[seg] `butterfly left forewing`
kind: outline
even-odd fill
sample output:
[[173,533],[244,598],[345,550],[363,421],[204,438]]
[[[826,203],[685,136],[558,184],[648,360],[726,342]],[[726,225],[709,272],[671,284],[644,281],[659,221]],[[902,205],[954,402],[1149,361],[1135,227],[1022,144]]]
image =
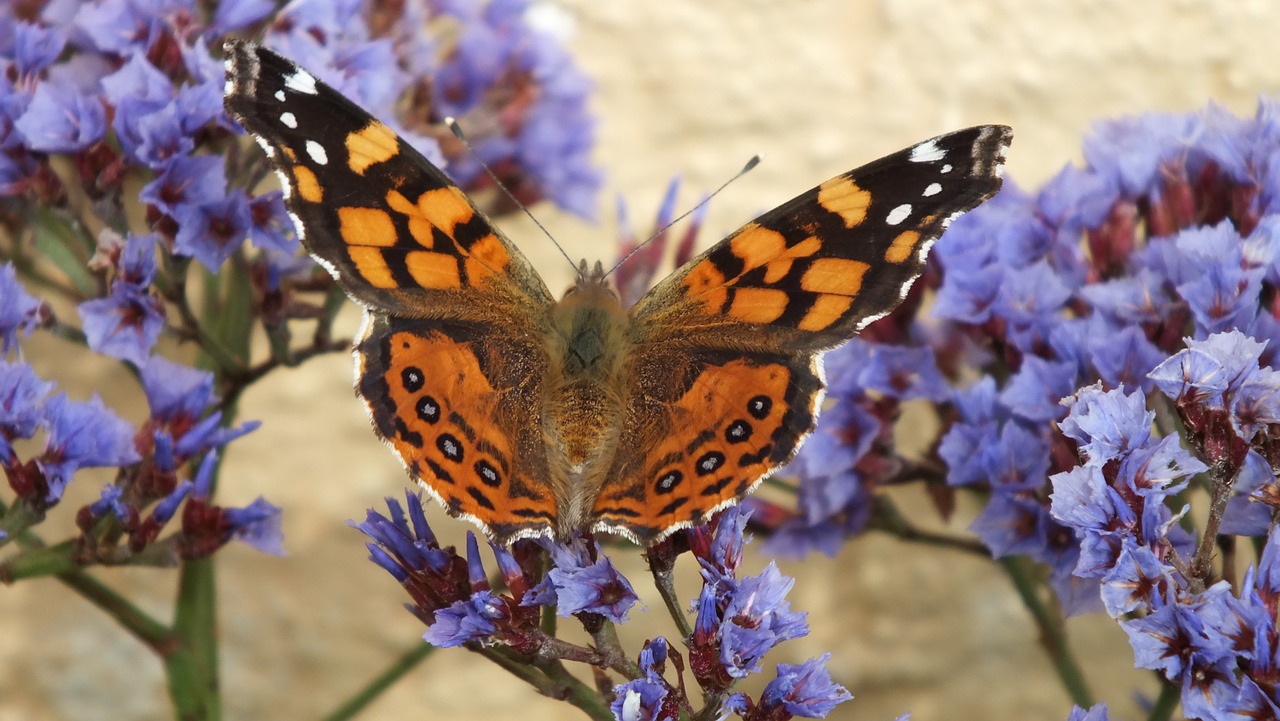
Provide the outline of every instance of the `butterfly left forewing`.
[[[1005,126],[978,126],[929,140],[832,179],[757,218],[661,282],[632,309],[631,341],[633,349],[626,424],[611,468],[595,500],[596,526],[650,542],[677,528],[696,524],[716,509],[731,503],[792,457],[816,420],[823,390],[819,357],[898,305],[923,269],[928,250],[950,221],[996,193],[1011,132]],[[764,406],[770,410],[757,418],[750,411]]]

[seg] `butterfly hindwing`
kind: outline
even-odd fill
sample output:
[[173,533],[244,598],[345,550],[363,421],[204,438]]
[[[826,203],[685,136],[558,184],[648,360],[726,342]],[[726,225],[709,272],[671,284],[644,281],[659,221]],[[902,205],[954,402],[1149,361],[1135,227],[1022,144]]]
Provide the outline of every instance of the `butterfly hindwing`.
[[548,484],[547,451],[540,424],[540,379],[527,376],[522,370],[543,362],[543,351],[537,344],[431,320],[376,317],[356,349],[361,360],[357,390],[368,402],[375,431],[400,455],[413,478],[421,480],[451,515],[466,517],[482,525],[492,538],[505,542],[524,536],[549,534],[555,522],[556,503]]
[[[832,179],[755,219],[662,281],[632,309],[633,376],[626,403],[629,420],[594,507],[596,525],[646,541],[661,539],[675,528],[698,524],[716,509],[733,502],[790,459],[814,425],[822,399],[821,353],[838,345],[897,306],[923,270],[929,248],[952,220],[996,193],[1011,131],[1005,126],[978,126],[929,140]],[[771,410],[758,418],[750,412],[763,404]],[[670,368],[686,369],[685,375],[665,373]]]
[[680,528],[698,525],[715,511],[737,501],[779,465],[786,462],[814,422],[822,386],[816,355],[769,352],[705,351],[688,353],[674,363],[670,353],[654,348],[639,351],[634,359],[635,383],[629,398],[629,422],[623,429],[613,463],[594,505],[596,528],[624,534],[641,543],[653,543]]

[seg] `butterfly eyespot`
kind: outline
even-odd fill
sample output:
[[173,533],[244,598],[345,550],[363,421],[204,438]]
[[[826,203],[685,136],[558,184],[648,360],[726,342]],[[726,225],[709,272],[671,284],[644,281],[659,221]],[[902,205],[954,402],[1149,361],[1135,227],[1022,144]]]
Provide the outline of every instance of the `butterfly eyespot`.
[[739,419],[736,420],[726,428],[724,435],[726,441],[731,444],[735,444],[743,442],[749,439],[753,432],[752,426],[745,420]]
[[772,399],[764,395],[759,395],[750,399],[747,404],[747,409],[750,415],[757,419],[764,419],[768,416],[772,408]]
[[416,367],[411,366],[404,369],[401,374],[402,385],[406,391],[413,393],[419,391],[423,386],[425,382],[425,378],[422,371]]
[[463,449],[459,441],[452,434],[444,433],[437,437],[436,446],[446,458],[455,462],[462,462],[463,458]]
[[431,424],[436,423],[440,417],[440,406],[438,402],[430,396],[423,396],[417,402],[415,406],[415,410],[419,419]]
[[717,451],[710,451],[699,458],[696,463],[697,471],[698,475],[708,475],[714,472],[722,466],[725,460],[724,454]]
[[501,479],[498,472],[494,466],[484,459],[477,461],[474,465],[474,469],[482,482],[491,487],[499,487],[501,484]]
[[655,484],[655,493],[660,494],[666,494],[671,492],[683,481],[683,474],[677,470],[672,470],[660,477]]

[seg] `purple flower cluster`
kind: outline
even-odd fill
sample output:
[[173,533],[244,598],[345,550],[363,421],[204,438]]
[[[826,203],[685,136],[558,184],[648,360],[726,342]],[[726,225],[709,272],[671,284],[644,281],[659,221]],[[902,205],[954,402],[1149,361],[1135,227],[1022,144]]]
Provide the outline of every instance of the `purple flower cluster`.
[[[704,587],[695,603],[696,621],[689,642],[690,667],[703,692],[716,696],[726,693],[737,680],[762,671],[763,656],[782,642],[808,634],[805,613],[792,611],[785,598],[795,581],[782,575],[772,561],[761,574],[738,579],[737,573],[746,539],[745,530],[752,511],[740,506],[724,510],[711,525],[688,531],[689,545],[700,567]],[[744,694],[735,692],[724,701],[724,713],[733,712],[750,721],[795,717],[825,717],[836,705],[852,698],[844,688],[832,682],[825,668],[826,655],[797,666],[778,664],[776,678],[769,683],[757,704]]]
[[[1052,515],[1077,533],[1081,547],[1075,575],[1100,581],[1102,603],[1128,633],[1138,666],[1159,671],[1169,681],[1181,686],[1183,709],[1190,718],[1229,719],[1270,717],[1280,711],[1280,697],[1275,696],[1274,661],[1280,651],[1280,636],[1275,627],[1276,593],[1269,580],[1280,573],[1280,539],[1271,522],[1278,497],[1271,463],[1272,437],[1280,431],[1280,373],[1258,365],[1264,346],[1236,330],[1193,341],[1149,374],[1156,385],[1172,402],[1195,454],[1182,447],[1177,435],[1158,437],[1152,430],[1156,415],[1146,409],[1143,394],[1090,387],[1078,392],[1062,425],[1063,432],[1078,444],[1084,462],[1052,477]],[[1198,543],[1178,522],[1190,511],[1181,499],[1189,483],[1199,474],[1207,476],[1212,498],[1211,522],[1221,522],[1217,532],[1267,538],[1258,562],[1234,590],[1228,580],[1212,582],[1207,555],[1212,545]]]
[[[497,568],[494,580],[486,574],[475,535],[468,532],[465,556],[441,546],[427,522],[419,495],[407,492],[405,505],[389,498],[387,515],[370,510],[362,523],[352,524],[369,538],[370,558],[403,585],[413,602],[407,607],[428,627],[423,639],[437,647],[500,648],[515,654],[504,658],[533,665],[541,673],[548,673],[547,658],[584,662],[622,674],[628,679],[612,688],[611,709],[617,719],[672,720],[694,711],[684,680],[685,660],[661,635],[646,643],[635,666],[624,661],[610,625],[625,622],[638,597],[595,541],[578,536],[564,546],[543,539],[518,541],[509,549],[490,544]],[[851,698],[846,690],[832,682],[825,668],[826,656],[795,666],[783,664],[757,703],[742,693],[727,695],[736,680],[761,671],[763,656],[781,642],[808,633],[804,614],[791,611],[784,597],[794,582],[780,574],[772,563],[760,575],[737,579],[749,512],[736,508],[721,513],[711,525],[678,534],[650,552],[651,567],[670,569],[681,550],[691,550],[701,567],[705,586],[696,606],[696,624],[687,642],[691,674],[718,711],[756,721],[782,721],[794,717],[823,717],[836,705]],[[578,646],[551,634],[539,606],[576,618],[595,641],[595,648]],[[497,581],[506,589],[493,589]]]

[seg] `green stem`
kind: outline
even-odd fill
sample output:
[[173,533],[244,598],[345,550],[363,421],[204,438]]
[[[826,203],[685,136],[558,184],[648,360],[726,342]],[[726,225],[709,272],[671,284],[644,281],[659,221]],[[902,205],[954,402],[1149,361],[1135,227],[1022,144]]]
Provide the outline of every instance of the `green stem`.
[[668,568],[660,569],[650,563],[656,587],[670,615],[678,629],[682,639],[689,640],[693,634],[693,629],[687,617],[681,608],[674,584],[674,574],[672,569]]
[[166,668],[171,698],[182,721],[215,721],[221,718],[221,709],[218,667],[215,567],[212,557],[184,562],[180,574],[179,593],[173,630],[181,642],[181,649],[166,659]]
[[876,497],[873,510],[867,525],[868,530],[876,530],[888,533],[902,540],[921,544],[941,547],[973,554],[989,559],[991,555],[989,550],[980,542],[974,539],[934,533],[920,529],[911,524],[906,518],[887,497],[881,495]]
[[82,570],[77,569],[58,574],[58,580],[92,603],[117,622],[129,632],[162,657],[166,656],[175,650],[177,641],[171,630],[107,586]]
[[20,580],[58,575],[77,570],[79,566],[74,559],[75,541],[64,541],[54,546],[28,548],[0,563],[0,582],[11,583]]
[[593,689],[570,674],[558,660],[535,661],[532,667],[526,659],[514,656],[509,650],[498,648],[482,648],[474,650],[500,667],[529,684],[542,695],[558,700],[564,700],[581,709],[590,717],[599,721],[611,721],[614,717],[604,699]]
[[324,717],[326,721],[344,721],[354,718],[380,695],[416,667],[435,651],[436,647],[424,642],[419,642],[401,656],[331,713]]
[[1041,642],[1053,663],[1063,686],[1075,704],[1086,709],[1093,705],[1093,698],[1081,670],[1069,648],[1061,615],[1040,597],[1041,585],[1036,581],[1033,564],[1024,557],[1015,556],[998,559],[1013,583],[1024,605],[1030,612],[1039,632]]
[[554,694],[548,694],[555,698],[566,701],[582,710],[590,717],[599,721],[610,721],[615,718],[606,701],[591,687],[568,672],[560,662],[555,661],[536,662],[536,666],[554,685]]

